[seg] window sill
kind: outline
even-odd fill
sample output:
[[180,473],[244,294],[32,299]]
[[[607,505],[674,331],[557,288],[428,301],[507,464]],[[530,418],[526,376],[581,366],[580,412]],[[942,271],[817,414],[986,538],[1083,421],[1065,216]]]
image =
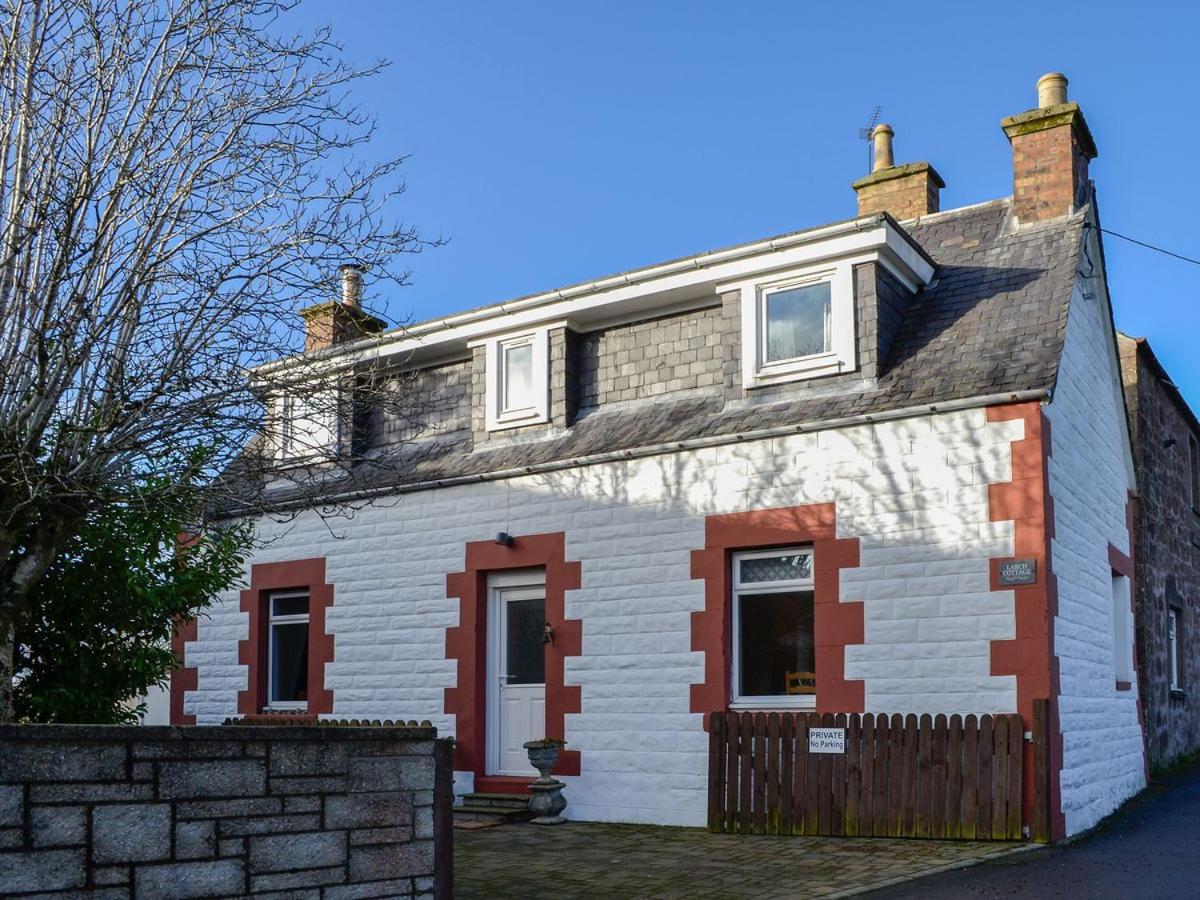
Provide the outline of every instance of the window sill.
[[514,429],[534,425],[545,424],[549,423],[549,416],[535,410],[530,412],[518,414],[509,414],[498,417],[486,423],[486,431],[493,432]]
[[751,377],[745,387],[751,389],[854,372],[855,367],[837,354],[822,354],[822,355],[775,366],[762,367]]
[[760,698],[731,701],[728,708],[732,711],[814,711],[816,706],[815,695],[809,695],[801,698]]
[[289,452],[284,455],[276,455],[275,460],[278,465],[278,469],[282,471],[313,466],[338,460],[338,450],[333,444],[326,448],[306,450],[301,452]]

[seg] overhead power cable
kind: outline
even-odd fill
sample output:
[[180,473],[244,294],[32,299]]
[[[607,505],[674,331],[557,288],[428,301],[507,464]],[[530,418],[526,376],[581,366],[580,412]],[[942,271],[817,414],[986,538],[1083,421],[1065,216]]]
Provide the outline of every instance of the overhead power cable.
[[1196,265],[1200,265],[1200,260],[1188,257],[1143,241],[1138,240],[1105,228],[1099,229],[1105,234],[1121,239],[1134,244],[1166,255],[1182,261]]

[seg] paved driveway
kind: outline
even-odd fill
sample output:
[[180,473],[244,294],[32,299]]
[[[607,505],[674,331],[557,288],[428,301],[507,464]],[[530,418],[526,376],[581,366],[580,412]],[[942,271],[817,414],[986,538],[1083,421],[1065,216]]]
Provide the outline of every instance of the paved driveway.
[[1060,847],[1039,850],[968,870],[949,872],[882,892],[877,896],[889,898],[1066,898],[1200,898],[1200,767],[1189,771],[1156,781],[1151,788],[1085,837]]
[[783,898],[826,897],[870,888],[951,866],[966,865],[1002,854],[1013,854],[1014,844],[975,842],[714,835],[699,829],[581,823],[551,827],[523,824],[469,831],[455,830],[455,894],[465,898],[692,898]]

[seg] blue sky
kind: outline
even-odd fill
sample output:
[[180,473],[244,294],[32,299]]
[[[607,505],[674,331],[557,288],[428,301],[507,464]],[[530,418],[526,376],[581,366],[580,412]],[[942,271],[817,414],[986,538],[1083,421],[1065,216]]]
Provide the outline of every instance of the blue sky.
[[[293,17],[301,24],[329,23],[351,57],[395,63],[374,82],[356,87],[355,98],[379,117],[379,154],[408,153],[403,218],[449,243],[412,259],[414,285],[384,300],[391,316],[423,319],[711,248],[850,217],[856,209],[849,183],[866,172],[866,152],[856,133],[877,104],[896,132],[896,162],[930,160],[944,177],[943,210],[1011,194],[1011,154],[998,120],[1036,105],[1034,81],[1047,70],[1066,72],[1098,145],[1094,166],[1103,226],[1200,259],[1200,182],[1195,159],[1200,140],[1194,43],[1200,12],[1185,3],[946,3],[518,2],[406,2],[313,0]],[[1118,327],[1148,338],[1193,405],[1200,408],[1200,268],[1107,237],[1105,247]]]

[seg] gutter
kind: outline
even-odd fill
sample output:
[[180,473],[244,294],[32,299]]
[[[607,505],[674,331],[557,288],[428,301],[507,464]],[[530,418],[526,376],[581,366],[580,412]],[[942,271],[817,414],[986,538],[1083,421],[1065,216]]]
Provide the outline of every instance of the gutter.
[[1023,402],[1051,402],[1052,390],[1043,388],[986,395],[912,407],[908,407],[782,426],[654,444],[640,447],[567,458],[483,473],[335,493],[317,499],[309,498],[289,500],[267,505],[265,511],[247,507],[235,507],[221,515],[221,519],[260,514],[267,511],[304,509],[317,503],[352,502],[390,495],[411,493],[440,488],[496,481],[586,466],[644,458],[670,453],[842,428],[934,414]]

